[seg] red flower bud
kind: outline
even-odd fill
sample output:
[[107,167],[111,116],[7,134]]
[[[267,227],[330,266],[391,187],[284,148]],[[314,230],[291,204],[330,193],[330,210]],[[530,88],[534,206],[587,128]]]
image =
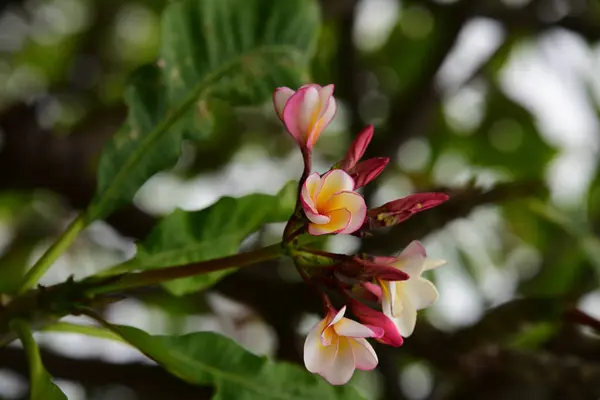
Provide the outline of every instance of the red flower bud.
[[374,129],[372,125],[369,125],[359,133],[355,139],[350,146],[347,153],[345,157],[339,164],[339,168],[346,170],[353,168],[362,157],[364,154],[373,136]]
[[430,193],[424,193],[414,194],[401,199],[392,201],[374,209],[368,211],[368,223],[371,228],[378,227],[387,227],[395,225],[406,220],[416,213],[432,208],[441,204],[448,200],[449,197],[446,193],[432,192]]
[[348,171],[350,175],[355,181],[355,190],[359,188],[364,186],[379,176],[389,162],[389,158],[385,157],[376,157],[361,162],[356,165]]
[[371,326],[379,328],[383,331],[383,336],[376,339],[380,342],[391,346],[398,347],[403,344],[403,339],[393,321],[381,312],[375,310],[357,301],[353,300],[350,303],[351,310],[362,323]]
[[372,261],[356,256],[348,257],[336,267],[338,273],[342,274],[347,277],[365,281],[369,281],[373,279],[380,279],[388,281],[400,281],[409,279],[409,275],[390,264],[398,259],[394,257],[374,257]]

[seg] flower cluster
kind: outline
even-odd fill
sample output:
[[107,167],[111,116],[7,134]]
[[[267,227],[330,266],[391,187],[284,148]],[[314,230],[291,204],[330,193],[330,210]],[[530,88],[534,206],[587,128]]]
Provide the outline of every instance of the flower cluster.
[[[366,339],[371,338],[390,346],[402,346],[404,338],[412,334],[416,326],[417,311],[430,306],[438,299],[438,293],[433,283],[422,276],[424,272],[443,265],[446,261],[429,259],[423,246],[414,240],[396,257],[336,254],[305,247],[312,236],[335,234],[350,234],[360,237],[378,228],[393,226],[409,218],[416,213],[436,206],[449,199],[445,193],[420,193],[390,202],[369,210],[364,199],[357,191],[377,177],[389,162],[389,158],[377,157],[361,161],[374,133],[373,127],[369,126],[359,133],[349,148],[344,158],[323,174],[311,171],[312,150],[320,135],[334,117],[337,106],[333,95],[334,85],[321,86],[309,83],[296,91],[288,88],[277,88],[273,98],[275,109],[286,129],[300,147],[304,161],[304,172],[300,180],[296,211],[288,223],[284,232],[284,243],[299,272],[305,280],[316,288],[322,296],[326,316],[311,329],[305,341],[304,359],[307,370],[321,375],[333,385],[348,383],[355,369],[370,370],[377,366],[378,358],[373,348]],[[347,301],[338,311],[332,304],[327,294],[328,290],[336,290]],[[348,308],[360,322],[345,317]],[[300,240],[307,232],[308,240]]]

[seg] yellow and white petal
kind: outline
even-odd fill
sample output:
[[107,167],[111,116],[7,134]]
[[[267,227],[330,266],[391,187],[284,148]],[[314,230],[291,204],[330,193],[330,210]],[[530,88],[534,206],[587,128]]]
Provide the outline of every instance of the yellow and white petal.
[[321,369],[320,373],[327,381],[333,385],[342,385],[347,383],[351,378],[355,369],[353,349],[349,342],[349,339],[340,336],[338,344],[336,356],[331,364],[325,364]]
[[344,171],[340,169],[335,169],[326,173],[322,178],[322,184],[318,194],[317,194],[315,203],[317,207],[324,206],[331,198],[335,194],[346,191],[352,191],[354,187],[354,180]]
[[392,312],[392,304],[396,296],[396,282],[392,281],[387,281],[379,280],[379,283],[382,290],[381,303],[382,301],[382,312],[391,319],[393,317]]
[[286,104],[289,99],[295,92],[295,91],[287,87],[279,87],[274,93],[273,100],[275,109],[279,117],[282,118],[283,110]]
[[363,197],[358,193],[349,191],[345,191],[333,195],[329,201],[324,205],[324,213],[328,210],[347,209],[351,215],[351,219],[346,227],[338,233],[345,234],[349,234],[359,229],[363,224],[367,214],[367,207]]
[[362,338],[358,338],[356,339],[351,339],[350,342],[353,350],[354,360],[355,367],[361,370],[372,370],[377,367],[378,362],[378,358],[375,351],[371,345],[366,339]]
[[406,295],[403,292],[398,299],[399,304],[401,304],[401,311],[395,315],[394,314],[393,320],[397,328],[399,333],[404,337],[409,337],[413,332],[416,324],[417,316],[417,310]]
[[[340,321],[341,320],[342,320],[345,314],[346,309],[347,309],[345,305],[334,315],[333,316],[329,322],[328,321],[327,327],[330,327],[334,325]],[[331,312],[330,315],[332,314]]]
[[428,258],[425,260],[424,267],[424,271],[428,271],[437,268],[446,264],[447,262],[446,260],[438,259],[432,259]]
[[413,306],[418,310],[429,307],[435,303],[439,299],[439,294],[433,283],[426,279],[421,277],[421,278],[406,280],[404,290],[406,295],[410,300]]
[[321,371],[321,369],[332,363],[336,353],[336,344],[328,346],[323,346],[321,342],[321,335],[325,327],[326,320],[322,320],[315,325],[309,332],[305,340],[304,347],[304,362],[306,367],[310,372],[317,373]]
[[354,321],[347,318],[342,318],[340,321],[333,325],[333,328],[337,334],[337,335],[346,337],[357,338],[364,338],[371,337],[375,336],[375,332],[366,326]]
[[330,221],[324,224],[313,223],[309,223],[308,232],[312,235],[320,235],[327,234],[336,233],[342,230],[347,227],[351,219],[351,213],[345,209],[341,209],[339,210],[335,210],[331,212],[326,216],[330,218]]
[[309,175],[304,183],[302,187],[301,194],[301,198],[304,203],[310,208],[313,213],[317,213],[317,210],[315,202],[317,195],[321,185],[322,181],[319,174],[315,172]]

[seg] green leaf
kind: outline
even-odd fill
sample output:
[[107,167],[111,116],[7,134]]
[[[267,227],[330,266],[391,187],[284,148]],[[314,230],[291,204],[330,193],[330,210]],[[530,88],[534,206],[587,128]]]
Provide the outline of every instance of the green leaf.
[[[227,256],[237,253],[239,246],[244,239],[267,223],[287,221],[294,210],[294,202],[290,202],[289,192],[295,193],[297,183],[291,182],[276,195],[254,194],[238,198],[224,197],[208,208],[195,212],[177,210],[162,220],[138,247],[138,252],[131,266],[143,269],[166,267],[193,263]],[[182,295],[208,288],[235,269],[229,269],[172,281],[165,284],[166,288],[174,294]]]
[[201,332],[178,336],[153,336],[134,327],[115,325],[110,327],[125,340],[176,376],[192,384],[216,386],[213,400],[234,399],[256,400],[279,399],[292,400],[363,399],[352,387],[333,387],[320,378],[297,366],[285,363],[272,363],[267,358],[257,356],[247,351],[232,340],[212,332]]
[[204,102],[207,97],[218,97],[233,105],[255,105],[266,101],[277,86],[298,87],[306,78],[306,69],[314,45],[319,24],[318,6],[314,0],[182,0],[168,6],[163,14],[162,25],[163,34],[160,58],[156,65],[145,66],[135,73],[125,93],[125,99],[130,108],[128,120],[106,147],[99,164],[97,193],[87,212],[87,220],[100,219],[130,201],[143,183],[154,174],[173,165],[179,156],[182,139],[206,135],[207,124],[203,123],[206,113]]
[[17,334],[22,342],[27,355],[29,365],[30,377],[30,400],[68,400],[66,396],[56,385],[52,383],[51,377],[45,369],[43,365],[38,347],[34,339],[30,328],[26,322],[18,320],[11,322],[11,327]]

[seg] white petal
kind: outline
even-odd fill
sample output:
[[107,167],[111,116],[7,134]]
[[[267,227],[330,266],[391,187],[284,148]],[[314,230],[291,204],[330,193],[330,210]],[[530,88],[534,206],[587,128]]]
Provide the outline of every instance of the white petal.
[[416,278],[420,277],[423,271],[425,263],[426,258],[419,254],[415,254],[408,256],[399,256],[397,261],[392,264],[409,275],[409,279]]
[[377,366],[378,362],[378,358],[375,351],[369,342],[365,339],[361,338],[357,338],[350,341],[353,351],[355,367],[361,370],[372,370]]
[[424,267],[424,271],[426,271],[434,269],[441,266],[445,265],[447,262],[446,260],[438,259],[432,259],[428,258],[425,260]]
[[439,293],[432,282],[423,278],[418,278],[418,279],[406,281],[404,289],[407,297],[409,297],[411,302],[417,310],[423,309],[429,307],[435,303],[439,297]]
[[396,289],[396,282],[392,281],[380,281],[380,285],[382,289],[382,311],[385,315],[389,317],[393,317],[392,312],[392,304],[394,301],[396,294],[395,295]]
[[315,121],[316,113],[318,113],[319,99],[319,95],[317,89],[314,87],[307,87],[305,93],[301,109],[300,122],[300,126],[304,134],[308,134],[312,130],[312,126]]
[[405,256],[407,257],[415,255],[420,255],[424,257],[426,257],[427,256],[426,251],[422,244],[418,241],[414,240],[401,252],[400,257]]
[[322,320],[311,329],[306,338],[304,346],[304,362],[306,367],[310,372],[317,373],[323,368],[332,363],[335,356],[337,346],[335,344],[328,346],[323,346],[321,342],[321,334],[325,326],[325,320]]
[[333,385],[342,385],[348,382],[354,373],[355,368],[353,351],[348,339],[341,337],[338,343],[337,352],[335,357],[333,363],[325,365],[321,370],[320,374],[330,383]]
[[401,336],[405,337],[409,337],[413,333],[416,323],[417,315],[417,311],[415,307],[411,303],[409,298],[403,293],[399,298],[400,303],[402,307],[399,313],[394,316],[393,320],[396,325]]
[[283,109],[288,100],[295,92],[295,91],[289,88],[285,87],[281,87],[276,90],[274,94],[274,106],[276,111],[280,118],[282,118]]
[[375,334],[370,328],[355,321],[351,320],[347,318],[343,318],[336,323],[333,327],[336,333],[341,336],[356,338],[360,338],[373,337]]
[[328,327],[329,327],[335,324],[342,319],[344,315],[346,310],[346,306],[344,305],[337,313],[329,323],[327,326]]

